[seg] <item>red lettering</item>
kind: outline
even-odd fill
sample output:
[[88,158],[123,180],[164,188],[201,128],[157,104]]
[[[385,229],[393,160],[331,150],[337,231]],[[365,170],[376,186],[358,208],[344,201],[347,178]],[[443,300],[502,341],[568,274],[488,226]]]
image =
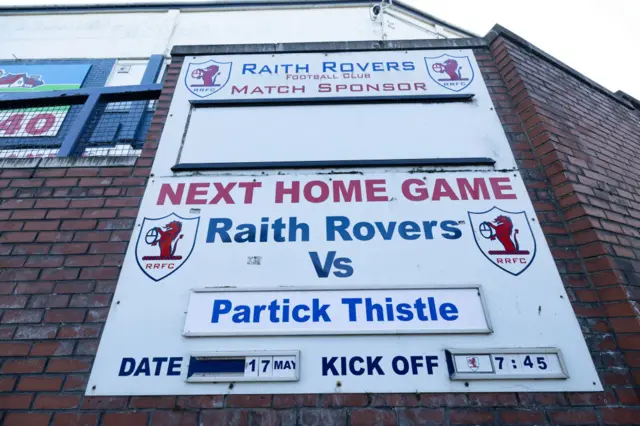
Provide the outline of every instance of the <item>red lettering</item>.
[[358,180],[349,180],[348,189],[345,185],[344,181],[338,180],[333,181],[333,202],[340,202],[341,197],[346,202],[351,202],[355,195],[355,202],[362,202],[362,195],[361,182]]
[[483,199],[490,199],[487,186],[484,178],[473,178],[473,188],[469,183],[468,179],[464,178],[456,178],[461,200],[467,200],[471,195],[471,199],[476,200],[480,200],[480,192],[482,195]]
[[299,181],[292,181],[291,188],[285,188],[284,185],[285,183],[279,180],[276,184],[276,190],[275,203],[283,203],[284,195],[291,195],[291,203],[298,203],[299,201],[300,184]]
[[246,85],[240,88],[234,85],[232,85],[231,95],[238,93],[245,94],[247,94],[248,90],[248,86],[246,86]]
[[[317,181],[311,181],[304,185],[304,196],[307,201],[314,203],[318,203],[326,201],[329,195],[329,187],[325,182],[316,180]],[[320,188],[320,195],[316,197],[313,194],[313,190],[314,186]]]
[[235,203],[232,197],[229,193],[235,186],[236,184],[235,182],[231,182],[226,185],[215,181],[214,186],[217,190],[217,194],[208,204],[218,204],[221,199],[225,199],[224,200],[226,204],[235,204]]
[[[386,181],[383,179],[374,179],[370,180],[366,180],[365,183],[367,201],[388,201],[388,197],[385,195],[378,195],[376,194],[382,192],[382,193],[386,192],[386,186],[385,188]],[[376,185],[384,185],[381,187]]]
[[14,114],[4,121],[0,121],[0,131],[4,131],[4,135],[6,136],[15,134],[21,127],[23,120],[25,116],[24,114]]
[[[204,188],[209,188],[209,183],[193,183],[189,185],[186,199],[184,204],[205,204],[207,203],[206,199],[200,198],[195,197],[202,196],[206,196],[208,191]],[[205,189],[202,192],[201,189]]]
[[[403,195],[405,196],[405,198],[411,201],[422,201],[428,199],[428,190],[424,181],[420,179],[408,179],[403,182],[401,187]],[[412,192],[412,187],[414,188]]]
[[506,177],[494,177],[489,179],[495,199],[515,199],[518,197],[512,193],[504,193],[504,191],[511,191],[512,187],[510,184],[510,178]]
[[453,200],[458,200],[457,196],[449,184],[445,179],[441,178],[437,178],[435,182],[433,194],[432,199],[434,201],[438,201],[443,197],[447,197]]
[[173,185],[165,183],[161,185],[158,197],[157,205],[164,205],[167,197],[172,205],[180,204],[181,202],[184,190],[185,184],[181,183],[177,184],[176,192],[173,189]]
[[[31,118],[27,124],[25,129],[28,134],[33,135],[40,135],[47,132],[52,128],[55,123],[56,119],[54,115],[50,113],[40,113]],[[39,122],[43,120],[45,121],[39,128],[38,126]]]
[[262,183],[260,182],[242,182],[237,185],[241,188],[244,188],[245,190],[244,204],[252,204],[253,199],[254,189],[262,187]]

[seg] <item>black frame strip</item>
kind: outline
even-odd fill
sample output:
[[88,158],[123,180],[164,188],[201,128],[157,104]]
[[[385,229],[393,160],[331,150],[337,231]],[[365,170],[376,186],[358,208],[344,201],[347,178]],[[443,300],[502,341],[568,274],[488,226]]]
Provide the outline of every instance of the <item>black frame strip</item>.
[[330,105],[337,104],[341,105],[358,104],[394,104],[417,103],[438,103],[461,102],[468,102],[472,100],[475,94],[459,94],[454,94],[415,95],[403,96],[364,96],[340,97],[287,98],[238,99],[219,100],[215,99],[211,100],[189,100],[190,104],[195,108],[220,107],[243,107],[276,106],[313,105]]
[[339,168],[354,167],[358,168],[381,167],[394,167],[411,166],[415,167],[426,166],[493,166],[496,160],[486,157],[476,157],[474,158],[435,158],[419,159],[345,160],[307,161],[284,161],[262,162],[239,162],[217,163],[180,163],[173,166],[171,170],[175,172],[202,171],[217,171],[263,169],[292,169],[315,168]]

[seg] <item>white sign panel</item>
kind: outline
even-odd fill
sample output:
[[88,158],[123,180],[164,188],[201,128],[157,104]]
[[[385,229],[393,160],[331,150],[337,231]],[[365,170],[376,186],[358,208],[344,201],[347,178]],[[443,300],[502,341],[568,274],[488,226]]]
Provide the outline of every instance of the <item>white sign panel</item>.
[[398,286],[385,289],[367,288],[354,289],[342,288],[328,290],[292,289],[276,291],[260,290],[240,292],[195,290],[189,299],[184,336],[296,335],[391,334],[466,333],[490,333],[479,287],[442,289],[404,288]]
[[[430,159],[460,159],[484,158],[494,161],[497,169],[515,169],[516,165],[472,50],[416,50],[412,51],[391,51],[199,56],[185,58],[153,169],[154,176],[165,176],[175,164],[232,163]],[[434,98],[442,99],[465,96],[471,99],[434,103]]]
[[[89,395],[273,393],[596,391],[602,389],[581,332],[528,197],[527,191],[518,174],[488,171],[423,173],[397,168],[392,171],[368,170],[353,174],[319,174],[315,171],[152,178],[147,188],[88,386]],[[267,370],[262,382],[238,381],[230,391],[229,382],[186,381],[193,355],[214,351],[242,352],[265,351],[299,351],[298,381],[269,381],[276,372]],[[557,348],[566,362],[566,376],[506,378],[496,372],[497,357],[510,350],[520,369],[529,368],[527,358],[538,348]],[[450,378],[446,349],[470,350],[469,356],[488,356],[494,367],[491,379],[463,381]],[[284,307],[310,306],[318,298],[316,314],[329,313],[335,324],[307,325],[272,323],[269,307],[275,299],[273,310],[284,316]],[[416,322],[416,299],[426,304],[428,321]],[[397,321],[401,309],[414,314],[412,321]],[[357,321],[349,321],[349,306],[354,308]],[[362,305],[355,302],[342,303],[342,299],[362,299]],[[481,287],[481,297],[467,289]],[[247,314],[252,321],[260,310],[258,321],[246,323]],[[496,352],[485,352],[482,348],[503,348]],[[208,374],[208,363],[197,374]],[[459,318],[452,322],[454,308],[455,304]],[[298,308],[297,316],[302,319],[304,308]],[[436,314],[432,319],[429,296]],[[371,320],[367,321],[367,298]]]
[[445,51],[401,51],[314,53],[279,55],[224,55],[187,58],[184,66],[183,81],[186,88],[190,93],[190,98],[224,100],[264,98],[303,98],[364,96],[400,96],[407,95],[473,93],[474,81],[481,77],[471,50]]

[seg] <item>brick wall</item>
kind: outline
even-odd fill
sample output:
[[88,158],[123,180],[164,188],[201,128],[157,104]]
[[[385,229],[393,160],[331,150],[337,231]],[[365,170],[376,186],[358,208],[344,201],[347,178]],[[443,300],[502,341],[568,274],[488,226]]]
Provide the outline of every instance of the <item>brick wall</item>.
[[[125,251],[181,64],[175,61],[169,69],[162,96],[141,159],[131,168],[7,169],[0,171],[0,309],[0,407],[3,425],[228,425],[263,424],[282,425],[506,424],[633,424],[640,416],[637,393],[638,339],[637,309],[631,302],[638,269],[637,223],[640,195],[632,161],[637,161],[639,122],[635,112],[500,36],[488,48],[475,53],[521,170],[605,387],[604,393],[396,394],[259,395],[132,397],[84,397],[84,390]],[[613,161],[616,152],[627,152],[623,161]],[[619,120],[618,126],[606,121]]]

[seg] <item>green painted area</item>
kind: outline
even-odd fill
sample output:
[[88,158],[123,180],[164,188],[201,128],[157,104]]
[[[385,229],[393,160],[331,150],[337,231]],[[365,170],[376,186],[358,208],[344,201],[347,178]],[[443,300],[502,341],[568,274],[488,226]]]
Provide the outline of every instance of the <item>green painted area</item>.
[[44,85],[33,88],[12,87],[4,88],[0,88],[0,92],[22,92],[22,93],[46,91],[63,90],[67,90],[76,89],[80,87],[79,85],[75,84],[44,84]]

